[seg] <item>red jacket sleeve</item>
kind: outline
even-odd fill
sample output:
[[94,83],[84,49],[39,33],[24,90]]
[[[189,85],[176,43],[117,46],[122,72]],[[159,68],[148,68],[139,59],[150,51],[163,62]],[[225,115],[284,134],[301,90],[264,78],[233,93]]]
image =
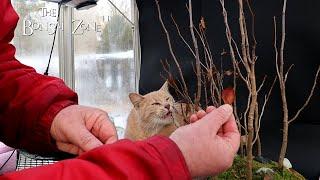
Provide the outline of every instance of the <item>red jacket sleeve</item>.
[[49,179],[56,180],[54,179],[69,180],[71,179],[84,180],[92,179],[97,180],[101,179],[105,180],[112,179],[133,179],[138,180],[153,179],[159,179],[163,180],[170,179],[180,180],[187,179],[191,179],[189,172],[181,152],[173,141],[166,137],[157,136],[144,141],[134,142],[127,140],[122,140],[110,145],[105,145],[83,154],[79,158],[75,159],[61,161],[52,165],[44,166],[7,174],[1,177],[0,178],[7,179],[23,179],[28,180]]
[[26,149],[31,152],[43,153],[54,150],[55,146],[50,135],[50,129],[51,123],[55,115],[63,108],[77,102],[77,95],[64,84],[62,80],[52,77],[40,75],[32,68],[24,65],[15,59],[15,49],[13,45],[9,44],[14,35],[14,30],[18,21],[18,17],[11,4],[10,0],[0,0],[0,140],[6,144],[13,147]]

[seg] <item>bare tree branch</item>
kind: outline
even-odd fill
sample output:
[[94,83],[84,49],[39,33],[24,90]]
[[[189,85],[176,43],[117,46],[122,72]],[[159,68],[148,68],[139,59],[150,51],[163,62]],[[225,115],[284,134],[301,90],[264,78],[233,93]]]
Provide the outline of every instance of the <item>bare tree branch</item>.
[[199,37],[202,44],[204,48],[205,54],[208,58],[211,66],[212,64],[213,66],[213,68],[216,69],[215,64],[214,66],[213,61],[212,56],[211,56],[209,51],[210,49],[211,48],[207,47],[205,41],[202,36],[196,28],[193,29],[196,31],[196,32],[198,36]]
[[317,84],[318,76],[319,76],[320,66],[319,66],[316,73],[313,85],[311,90],[307,99],[303,105],[297,112],[294,117],[289,120],[289,124],[295,120],[297,119],[297,118],[300,114],[305,108],[309,103],[314,93],[315,88]]
[[[283,73],[284,74],[283,68],[284,64],[284,50],[286,29],[285,28],[286,20],[285,22],[286,6],[287,0],[284,0],[283,4],[282,15],[282,30],[281,39],[280,56],[279,61],[281,62],[277,62],[276,65],[278,75],[280,90],[282,102],[283,116],[283,127],[282,142],[278,163],[280,168],[284,167],[283,166],[283,161],[287,150],[288,132],[288,125],[289,127],[288,118],[288,110],[286,92],[286,90]],[[276,32],[276,27],[275,30]]]
[[251,55],[254,63],[257,59],[256,55],[255,52],[256,54],[256,49],[257,43],[255,35],[255,15],[248,0],[246,0],[246,2],[248,6],[251,16],[252,19],[251,24],[251,33],[253,41],[252,52],[251,50],[252,54],[253,55]]
[[285,75],[284,82],[288,81],[287,80],[287,77],[290,71],[294,65],[295,64],[292,64],[287,71],[287,73]]
[[265,75],[262,82],[259,87],[257,91],[258,94],[259,92],[262,88],[266,79],[267,76]]
[[195,99],[195,108],[197,111],[199,104],[200,106],[201,90],[201,72],[199,52],[198,47],[198,43],[194,33],[193,17],[192,8],[192,2],[193,1],[189,0],[189,5],[188,9],[189,13],[189,25],[190,31],[192,38],[194,46],[196,58],[196,67],[197,85],[197,91]]
[[173,16],[172,15],[171,13],[171,18],[177,30],[179,36],[187,47],[188,47],[189,50],[196,59],[196,56],[194,52],[193,51],[193,50],[185,39],[182,35],[180,31],[180,29]]
[[258,129],[256,131],[256,136],[253,142],[254,143],[255,143],[258,137],[259,132],[260,130],[261,124],[261,120],[264,114],[265,108],[270,96],[274,86],[277,79],[277,77],[275,77],[271,86],[268,92],[265,96],[264,98],[264,102],[260,113],[258,123],[259,121]]
[[276,18],[274,15],[273,19],[274,23],[274,44],[275,56],[276,70],[278,78],[281,79],[279,68],[278,55],[277,40],[277,27]]
[[174,52],[173,51],[172,47],[171,42],[170,36],[163,22],[162,18],[159,4],[158,0],[155,0],[158,12],[158,16],[163,29],[166,35],[167,41],[172,58],[173,58],[176,65],[178,69],[181,80],[183,85],[184,91],[185,91],[187,95],[188,93],[188,89],[186,84],[185,81],[181,68]]

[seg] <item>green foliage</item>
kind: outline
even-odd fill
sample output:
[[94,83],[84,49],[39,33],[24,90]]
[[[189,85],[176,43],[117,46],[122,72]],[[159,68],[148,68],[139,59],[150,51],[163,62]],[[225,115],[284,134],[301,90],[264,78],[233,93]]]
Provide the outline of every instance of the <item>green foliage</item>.
[[[272,178],[274,180],[304,180],[305,178],[298,173],[293,170],[279,170],[277,165],[274,161],[270,164],[264,164],[254,161],[253,162],[253,179],[256,180],[262,180],[265,178],[264,177],[254,172],[263,167],[266,167],[271,169],[275,172]],[[234,161],[233,166],[227,171],[221,174],[216,177],[211,177],[207,179],[215,180],[213,179],[220,180],[245,180],[246,178],[246,161],[245,159],[240,157],[241,156],[237,156]]]
[[122,51],[129,50],[133,48],[133,37],[131,24],[125,20],[122,16],[118,14],[113,14],[110,18],[105,27],[102,34],[102,40],[99,49],[103,52],[107,52]]

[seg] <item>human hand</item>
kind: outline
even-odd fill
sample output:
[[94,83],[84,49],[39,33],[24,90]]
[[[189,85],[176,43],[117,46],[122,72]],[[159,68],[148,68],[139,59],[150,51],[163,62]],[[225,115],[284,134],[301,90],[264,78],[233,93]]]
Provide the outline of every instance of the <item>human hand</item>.
[[207,111],[201,110],[200,110],[190,116],[190,122],[193,123],[201,119],[206,115],[211,112],[215,109],[217,108],[213,106],[208,106],[206,110]]
[[[215,175],[231,167],[234,157],[239,147],[240,141],[240,137],[234,117],[232,113],[232,107],[229,105],[223,105],[216,109],[212,108],[209,109],[209,113],[203,116],[200,121],[195,121],[194,123],[178,128],[170,137],[177,145],[181,151],[184,157],[192,177],[211,175]],[[200,117],[204,114],[201,111]]]
[[56,140],[56,144],[59,150],[67,152],[73,154],[80,154],[84,152],[92,149],[104,144],[109,144],[114,142],[118,139],[117,135],[116,130],[113,124],[109,119],[107,113],[99,109],[95,108],[87,107],[79,105],[73,105],[65,108],[60,111],[55,117],[52,123],[50,131],[52,137]]

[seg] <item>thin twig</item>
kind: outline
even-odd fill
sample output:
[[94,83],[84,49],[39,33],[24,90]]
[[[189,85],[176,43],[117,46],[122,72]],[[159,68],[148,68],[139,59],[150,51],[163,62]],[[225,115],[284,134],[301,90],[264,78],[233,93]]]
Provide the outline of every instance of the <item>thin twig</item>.
[[307,99],[303,105],[297,112],[294,117],[289,120],[289,124],[295,120],[297,119],[297,118],[300,114],[305,108],[309,103],[314,93],[315,88],[317,84],[318,77],[319,75],[320,67],[319,65],[317,72],[315,76],[314,82],[311,90]]
[[265,75],[262,82],[259,87],[257,91],[258,94],[259,92],[262,88],[266,79],[267,76]]
[[[210,48],[206,46],[205,41],[203,36],[202,38],[202,36],[196,28],[194,28],[194,29],[198,35],[200,39],[200,41],[201,41],[204,48],[205,53],[204,53],[206,58],[207,57],[209,58],[209,62],[210,66],[207,70],[208,72],[210,71],[212,72],[210,76],[212,77],[207,77],[212,80],[210,81],[213,85],[214,89],[216,92],[216,94],[221,94],[221,90],[220,92],[217,86],[217,85],[215,84],[220,82],[216,82],[214,78],[213,79],[213,74],[212,70],[215,70],[213,71],[218,72],[217,68],[216,67],[213,63],[213,61],[212,57],[210,53]],[[218,81],[220,80],[218,79],[220,78],[216,77],[217,81]],[[218,73],[215,74],[218,75]],[[214,96],[214,94],[211,95]],[[202,64],[201,61],[200,63]],[[219,97],[220,99],[220,96]],[[219,104],[220,106],[220,103]]]
[[287,80],[287,78],[290,71],[294,65],[295,64],[292,64],[287,71],[286,75],[285,73],[284,82],[288,81]]
[[185,81],[181,68],[174,52],[173,51],[172,47],[171,42],[170,36],[163,22],[162,18],[159,4],[158,0],[155,0],[156,6],[157,4],[158,15],[160,22],[164,31],[165,32],[167,41],[172,58],[173,58],[176,65],[178,69],[179,74],[182,81],[183,86],[184,90],[186,93],[187,96],[188,94],[188,89],[186,84]]
[[234,39],[232,37],[231,39],[236,49],[237,54],[240,60],[243,64],[244,66],[244,62],[241,55],[239,51],[239,49]]
[[246,0],[251,16],[252,20],[251,25],[251,33],[253,41],[252,49],[251,53],[252,51],[252,57],[254,63],[257,59],[255,52],[256,50],[257,43],[255,35],[255,15],[248,0]]
[[213,58],[209,44],[206,36],[205,31],[203,31],[203,38],[204,36],[203,40],[204,39],[206,43],[206,48],[207,46],[210,56],[210,58],[211,56],[213,60]]
[[246,129],[247,129],[247,114],[249,110],[250,106],[251,96],[251,91],[249,91],[248,97],[246,110],[245,111],[243,115],[244,119],[244,121]]
[[[183,87],[182,86],[182,85],[180,81],[179,80],[179,79],[174,80],[172,77],[172,75],[170,71],[170,66],[167,60],[163,61],[162,60],[160,61],[163,67],[163,68],[168,75],[169,77],[169,83],[181,97],[188,101],[190,104],[191,100],[186,92],[182,92],[179,87]],[[179,85],[179,86],[176,83],[177,80]],[[171,82],[170,80],[172,79],[173,81]],[[162,78],[166,79],[165,77]]]
[[274,46],[275,54],[276,70],[279,80],[281,78],[280,75],[278,60],[278,55],[277,40],[277,27],[276,18],[274,15],[273,19],[274,25]]
[[201,73],[200,68],[201,70],[200,63],[200,59],[198,47],[198,43],[194,33],[193,17],[192,8],[192,2],[193,1],[189,0],[189,5],[188,9],[189,13],[189,25],[190,31],[192,38],[194,46],[194,49],[196,57],[196,67],[197,85],[197,91],[195,99],[196,110],[198,105],[199,106],[200,105],[201,91]]
[[265,95],[264,100],[264,102],[260,113],[258,123],[259,121],[258,129],[256,131],[256,136],[253,142],[254,143],[255,143],[258,137],[261,125],[261,120],[264,114],[266,105],[268,101],[274,86],[277,79],[277,75],[274,79],[272,84],[267,95]]
[[204,80],[203,85],[204,89],[205,101],[205,107],[209,106],[208,105],[208,99],[207,84],[207,80],[205,72],[202,71],[203,79]]
[[171,13],[171,18],[175,26],[179,36],[187,47],[188,47],[189,50],[196,59],[196,56],[192,49],[188,43],[182,35],[180,31],[180,29],[173,16],[172,15]]
[[244,20],[243,7],[242,1],[240,0],[239,1],[239,21],[241,37],[241,43],[242,55],[245,67],[247,71],[248,72],[251,72],[249,65],[249,63],[252,63],[248,60],[250,55],[249,53],[248,55],[248,46],[247,37],[246,28]]
[[196,32],[198,36],[199,37],[202,44],[204,48],[205,54],[209,58],[210,66],[212,64],[215,70],[216,68],[212,62],[213,60],[212,61],[212,56],[210,54],[209,49],[211,48],[207,47],[206,46],[205,42],[203,38],[199,32],[195,27],[194,29]]
[[[237,63],[237,59],[236,61],[234,50],[232,44],[232,38],[233,40],[232,36],[231,31],[229,27],[228,19],[228,15],[224,5],[224,0],[220,0],[220,3],[222,7],[223,11],[224,23],[226,28],[226,32],[225,32],[227,39],[228,43],[231,56],[232,61],[236,63]],[[238,72],[243,80],[245,81],[245,79],[241,74],[240,68],[238,66]],[[250,70],[249,66],[244,63],[244,65],[246,69],[246,70],[250,72]]]
[[242,20],[243,26],[245,37],[244,35],[245,39],[245,48],[247,55],[248,60],[250,64],[254,64],[256,62],[252,59],[255,59],[255,57],[251,57],[250,50],[249,38],[247,29],[247,25],[244,13],[243,11],[243,7],[242,8],[241,7],[243,16]]

